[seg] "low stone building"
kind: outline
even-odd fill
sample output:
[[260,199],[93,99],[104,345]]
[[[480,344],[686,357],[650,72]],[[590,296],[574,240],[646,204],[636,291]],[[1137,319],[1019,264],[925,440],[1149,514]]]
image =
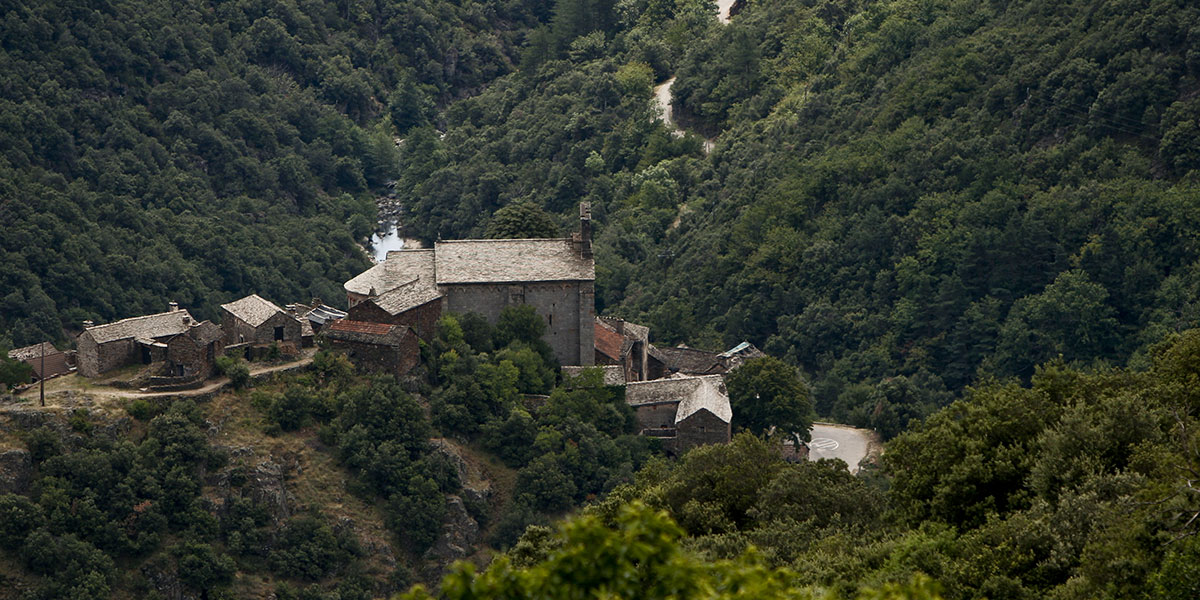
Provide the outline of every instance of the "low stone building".
[[641,434],[661,438],[667,450],[679,454],[699,445],[730,442],[732,411],[722,375],[679,377],[649,381],[627,383],[625,393],[626,402],[634,409]]
[[411,328],[405,325],[366,322],[344,319],[331,323],[322,330],[320,337],[325,345],[333,350],[345,352],[350,360],[359,368],[374,372],[385,373],[402,376],[416,366],[420,359],[418,338]]
[[109,324],[94,326],[86,325],[77,340],[77,361],[79,374],[88,377],[95,377],[105,372],[125,366],[138,363],[148,364],[165,360],[167,353],[167,340],[184,332],[196,324],[189,313],[173,304],[168,312],[125,319]]
[[[594,265],[591,242],[590,208],[583,202],[580,217],[580,231],[570,238],[544,239],[502,239],[438,241],[432,249],[389,251],[385,260],[345,283],[352,318],[411,325],[423,336],[433,335],[431,324],[444,312],[478,313],[494,325],[505,306],[529,304],[546,320],[545,340],[561,365],[586,365],[594,364]],[[376,307],[359,309],[359,305],[373,300]]]
[[212,376],[215,371],[215,359],[223,353],[224,345],[222,328],[209,321],[204,321],[186,331],[171,338],[166,342],[167,348],[166,359],[170,376],[202,381]]
[[[432,273],[417,278],[382,294],[361,301],[349,309],[347,318],[360,321],[405,325],[411,327],[420,338],[426,340],[432,339],[442,308],[442,296],[432,278]],[[417,250],[409,252],[432,252],[427,250]]]
[[302,344],[302,324],[296,316],[255,294],[237,300],[237,301],[221,305],[222,319],[221,327],[224,332],[226,347],[240,344],[263,345],[274,343],[287,344],[298,350]]
[[301,303],[287,305],[288,314],[296,315],[301,324],[301,345],[306,348],[314,346],[315,335],[327,324],[347,317],[347,313],[324,304],[317,298],[313,298],[309,306]]
[[26,363],[33,368],[33,381],[51,378],[64,374],[69,373],[72,369],[68,355],[57,349],[49,341],[29,346],[12,350],[7,353],[8,358]]
[[592,367],[576,366],[566,366],[562,367],[562,372],[565,382],[569,382],[571,378],[578,377],[584,373],[587,369],[599,369],[602,374],[602,381],[604,385],[615,386],[624,386],[627,382],[624,368],[619,365],[597,365]]

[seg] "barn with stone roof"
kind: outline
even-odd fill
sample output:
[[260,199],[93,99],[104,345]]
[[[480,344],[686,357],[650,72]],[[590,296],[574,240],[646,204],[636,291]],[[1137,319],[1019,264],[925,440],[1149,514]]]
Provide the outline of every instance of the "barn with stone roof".
[[117,368],[138,363],[148,364],[165,360],[167,352],[167,341],[171,338],[185,332],[196,323],[187,310],[180,309],[173,304],[171,310],[167,312],[125,319],[109,324],[85,327],[77,340],[77,362],[79,375],[94,377]]
[[477,312],[494,325],[505,306],[530,304],[546,322],[545,339],[562,365],[594,365],[594,286],[595,272],[591,246],[590,207],[583,202],[580,213],[580,231],[570,238],[438,241],[432,249],[389,252],[385,260],[345,283],[352,319],[410,325],[426,340],[433,333],[431,324],[444,312]]
[[301,346],[302,325],[299,319],[294,315],[256,294],[252,294],[237,301],[221,305],[222,313],[222,328],[224,332],[226,347],[242,344],[261,345],[275,342],[289,344],[298,350]]
[[406,325],[357,321],[349,319],[342,319],[331,323],[322,329],[320,336],[325,346],[345,353],[357,367],[370,371],[400,376],[412,369],[419,361],[419,343],[416,334]]
[[681,454],[698,445],[726,443],[731,439],[732,411],[723,375],[709,375],[694,377],[678,377],[641,382],[628,382],[625,392],[626,402],[634,408],[641,434],[662,438],[668,450]]

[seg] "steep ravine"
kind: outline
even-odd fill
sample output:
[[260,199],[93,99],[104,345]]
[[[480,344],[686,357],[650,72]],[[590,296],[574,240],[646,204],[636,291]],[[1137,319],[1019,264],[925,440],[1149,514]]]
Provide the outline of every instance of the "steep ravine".
[[[686,133],[672,120],[672,101],[671,88],[675,81],[675,75],[653,88],[653,94],[659,116],[676,137],[681,137]],[[729,24],[732,9],[738,0],[717,0],[718,13],[717,17],[720,24]],[[715,144],[714,139],[705,139],[703,146],[706,155],[712,150]]]

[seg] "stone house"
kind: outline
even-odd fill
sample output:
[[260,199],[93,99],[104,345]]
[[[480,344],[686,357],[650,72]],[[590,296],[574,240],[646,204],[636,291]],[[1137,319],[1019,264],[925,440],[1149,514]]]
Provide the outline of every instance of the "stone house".
[[301,345],[306,348],[314,346],[315,335],[327,324],[333,321],[342,319],[347,317],[347,313],[324,304],[317,298],[313,298],[310,305],[300,303],[287,305],[288,314],[296,315],[301,324]]
[[49,342],[42,343],[11,350],[7,354],[8,358],[26,363],[33,368],[33,381],[51,378],[68,373],[72,370],[71,359],[67,354],[57,349]]
[[202,381],[212,376],[215,371],[215,359],[224,352],[224,333],[220,327],[209,321],[204,321],[186,331],[171,338],[167,342],[166,360],[168,364],[167,371],[174,377],[183,377]]
[[[349,309],[348,318],[355,320],[382,323],[406,325],[412,328],[421,339],[430,340],[434,334],[437,320],[441,317],[441,301],[443,297],[434,284],[432,277],[415,279],[377,296],[365,299]],[[410,252],[423,252],[428,253],[433,251],[416,250]]]
[[331,323],[322,330],[321,335],[324,344],[333,350],[345,352],[352,362],[359,368],[374,372],[385,373],[402,376],[416,366],[420,359],[418,338],[411,328],[405,325],[367,322],[343,319]]
[[[584,202],[581,206],[580,231],[569,238],[438,241],[432,249],[390,251],[385,260],[346,282],[345,287],[352,317],[409,325],[425,336],[433,335],[431,324],[444,312],[478,313],[495,325],[504,307],[516,304],[529,304],[546,320],[545,339],[561,365],[592,365],[594,361],[594,263],[591,244],[590,207]],[[356,308],[371,300],[375,307]]]
[[732,413],[723,375],[710,375],[695,377],[678,377],[641,382],[631,382],[626,385],[625,400],[634,409],[641,434],[661,438],[667,450],[679,454],[699,445],[730,442]]
[[302,344],[302,324],[295,315],[260,297],[256,293],[236,301],[221,305],[222,313],[222,328],[225,336],[224,345],[229,346],[241,344],[262,345],[277,343],[299,349]]
[[612,317],[597,317],[594,326],[595,364],[606,365],[617,365],[622,368],[625,381],[643,381],[647,379],[647,370],[649,342],[649,328]]
[[95,377],[105,372],[125,366],[138,363],[148,364],[165,360],[167,353],[167,340],[184,332],[196,324],[189,313],[172,303],[171,310],[167,312],[124,319],[113,323],[95,326],[87,325],[77,339],[77,361],[79,374],[88,377]]

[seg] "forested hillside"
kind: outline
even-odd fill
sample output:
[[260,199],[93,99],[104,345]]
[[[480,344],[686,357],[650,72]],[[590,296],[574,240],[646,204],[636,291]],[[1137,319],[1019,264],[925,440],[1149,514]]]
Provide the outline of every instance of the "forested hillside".
[[[598,224],[598,307],[648,324],[659,341],[725,348],[746,339],[803,367],[811,376],[818,413],[895,434],[913,418],[944,405],[982,374],[1028,379],[1036,364],[1061,356],[1068,362],[1142,365],[1147,344],[1198,323],[1200,202],[1198,120],[1200,116],[1200,9],[1183,1],[748,1],[726,26],[716,23],[706,2],[622,2],[607,28],[548,45],[486,91],[446,109],[447,136],[405,147],[401,192],[418,214],[413,224],[427,238],[475,234],[484,224],[474,217],[519,198],[532,198],[565,215],[580,197],[592,200]],[[715,150],[706,156],[697,136],[675,138],[653,120],[649,86],[673,73],[676,117],[693,130],[715,138]]]
[[536,5],[470,2],[342,2],[84,0],[73,2],[5,2],[0,13],[0,337],[7,333],[15,345],[67,338],[62,329],[162,310],[173,299],[202,318],[215,317],[215,306],[254,291],[279,302],[306,301],[314,295],[337,303],[342,296],[340,284],[368,264],[357,245],[375,228],[374,196],[397,172],[394,136],[433,118],[435,104],[475,92],[494,77],[511,71],[525,28],[537,21]]

